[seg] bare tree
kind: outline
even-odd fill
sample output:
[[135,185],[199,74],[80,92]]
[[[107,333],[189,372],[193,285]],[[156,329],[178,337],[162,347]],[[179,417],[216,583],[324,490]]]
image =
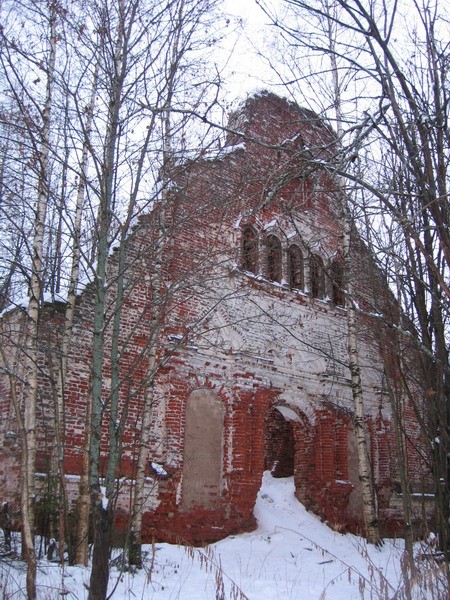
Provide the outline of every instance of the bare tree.
[[[436,510],[440,542],[446,556],[448,548],[449,486],[449,376],[448,335],[449,214],[448,203],[448,48],[440,40],[447,38],[448,24],[439,3],[413,1],[402,3],[396,1],[392,7],[370,0],[334,1],[287,0],[281,4],[296,17],[276,20],[290,46],[313,54],[316,67],[323,81],[331,81],[336,70],[324,67],[323,58],[332,56],[347,84],[341,88],[344,126],[340,135],[342,155],[334,170],[359,193],[354,197],[356,215],[360,214],[361,231],[377,233],[366,237],[369,242],[380,243],[385,222],[389,230],[394,222],[401,241],[394,248],[386,243],[372,246],[382,266],[391,266],[390,253],[397,251],[396,268],[385,272],[396,288],[400,277],[402,306],[416,329],[403,331],[401,335],[413,336],[422,356],[415,366],[422,371],[428,408],[424,431],[434,448],[433,474],[435,478]],[[338,32],[336,43],[330,46],[324,23],[330,23]],[[271,14],[270,2],[256,2]],[[298,73],[297,82],[306,83],[307,75]],[[403,26],[406,18],[413,26],[408,33]],[[394,326],[400,330],[402,326],[397,319]],[[290,65],[290,76],[296,70]],[[324,111],[332,109],[331,101]]]
[[[89,277],[94,295],[94,311],[90,405],[92,410],[87,424],[85,474],[89,476],[89,494],[94,509],[94,550],[90,597],[106,597],[109,557],[123,428],[127,415],[127,405],[122,405],[121,358],[128,342],[121,338],[123,307],[127,293],[134,285],[129,268],[139,257],[127,255],[126,245],[138,215],[160,196],[154,185],[158,179],[167,184],[166,169],[171,155],[167,140],[175,136],[180,147],[186,144],[186,131],[191,111],[205,115],[215,105],[219,79],[218,74],[206,75],[202,65],[201,47],[211,47],[214,27],[206,34],[206,21],[215,1],[169,0],[165,3],[121,0],[110,2],[42,5],[30,1],[21,5],[23,13],[7,2],[1,8],[11,16],[9,29],[2,29],[2,76],[6,81],[15,106],[25,118],[14,123],[15,132],[25,131],[36,175],[35,186],[37,197],[33,244],[29,265],[24,259],[16,272],[31,273],[27,333],[28,347],[21,346],[29,361],[28,380],[25,386],[5,354],[3,367],[11,372],[12,389],[26,392],[26,419],[22,422],[20,407],[17,403],[17,420],[24,434],[23,455],[26,465],[23,516],[30,563],[29,597],[33,597],[35,565],[33,512],[35,470],[35,410],[38,387],[38,363],[45,340],[39,338],[38,319],[46,291],[66,296],[65,320],[62,329],[54,334],[62,340],[57,355],[50,347],[39,374],[49,380],[54,392],[51,435],[52,457],[51,477],[56,481],[55,496],[61,498],[59,530],[61,549],[64,545],[65,512],[64,463],[66,377],[70,359],[77,290],[81,279]],[[27,12],[39,14],[43,25],[47,24],[46,48],[37,43],[32,49],[16,35]],[[89,513],[85,490],[80,496],[76,561],[86,561]],[[161,255],[167,231],[162,219],[155,253]],[[100,465],[105,423],[108,427],[105,474]],[[41,107],[29,91],[32,73],[38,75],[32,82],[43,98]],[[14,272],[12,260],[5,271],[4,290],[9,297],[9,280]],[[111,386],[104,386],[104,368],[111,368]],[[154,362],[155,350],[151,342],[146,351]],[[20,243],[10,253],[15,256],[23,249]],[[149,366],[149,390],[155,366]],[[65,46],[57,58],[56,44]],[[1,161],[6,166],[7,143]],[[25,207],[26,192],[19,198]],[[144,428],[142,445],[149,432]],[[2,199],[6,179],[2,177]],[[26,247],[27,234],[20,237]],[[154,315],[160,310],[157,298]],[[34,185],[26,180],[27,191]],[[151,407],[151,392],[147,404]]]
[[2,40],[5,52],[3,65],[8,67],[4,72],[16,100],[26,116],[22,122],[28,134],[29,143],[33,147],[36,170],[36,201],[33,207],[34,214],[30,248],[31,252],[31,261],[29,275],[29,297],[27,309],[27,359],[25,383],[23,389],[23,421],[21,421],[22,455],[21,498],[22,528],[22,539],[24,555],[27,562],[27,597],[33,599],[36,595],[36,559],[34,538],[35,510],[36,436],[36,407],[38,395],[38,325],[44,287],[43,275],[44,267],[44,240],[50,181],[49,162],[54,83],[56,59],[58,6],[54,3],[49,3],[40,16],[45,24],[47,47],[44,60],[39,60],[33,55],[27,56],[34,67],[38,67],[45,82],[42,105],[32,102],[29,95],[22,96],[25,90],[12,55],[17,46],[21,55],[25,53],[24,48],[4,36]]

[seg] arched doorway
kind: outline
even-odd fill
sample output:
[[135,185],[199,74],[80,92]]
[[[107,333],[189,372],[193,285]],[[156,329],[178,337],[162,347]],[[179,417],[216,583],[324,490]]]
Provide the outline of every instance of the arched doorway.
[[299,417],[293,410],[285,406],[278,405],[272,407],[267,416],[266,423],[266,435],[265,470],[270,470],[274,477],[289,477],[295,474],[295,439],[293,427],[293,422],[298,421]]
[[220,497],[222,490],[223,452],[224,406],[216,393],[209,389],[197,389],[192,392],[187,400],[184,449],[182,509],[187,510],[195,507],[212,508]]

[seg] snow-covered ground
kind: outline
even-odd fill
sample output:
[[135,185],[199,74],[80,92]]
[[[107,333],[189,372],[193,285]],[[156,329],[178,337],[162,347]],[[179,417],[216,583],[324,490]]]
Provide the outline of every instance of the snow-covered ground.
[[[293,479],[274,479],[266,472],[255,509],[259,526],[255,532],[229,537],[206,548],[186,548],[165,543],[146,548],[147,556],[144,569],[137,574],[123,573],[116,567],[111,569],[110,589],[115,599],[202,600],[286,600],[290,599],[303,600],[399,599],[404,598],[404,579],[402,573],[402,541],[387,541],[381,549],[367,546],[359,537],[335,533],[309,512],[295,499]],[[38,598],[49,600],[63,596],[79,600],[86,599],[89,569],[67,566],[63,569],[42,559],[39,564],[38,583]],[[438,565],[432,561],[420,561],[423,572],[414,587],[412,598],[444,600],[448,597]],[[2,561],[0,575],[0,598],[23,598],[25,570],[22,564]]]

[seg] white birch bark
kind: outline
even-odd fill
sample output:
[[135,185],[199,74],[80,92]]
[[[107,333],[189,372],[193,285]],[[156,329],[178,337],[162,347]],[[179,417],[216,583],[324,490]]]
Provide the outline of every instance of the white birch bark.
[[[36,434],[36,406],[38,391],[38,323],[42,293],[42,284],[44,233],[48,199],[48,170],[53,86],[56,57],[56,13],[51,11],[49,18],[49,56],[47,70],[46,97],[42,113],[42,122],[39,167],[38,192],[35,214],[32,248],[32,259],[30,283],[30,296],[27,310],[28,328],[27,370],[24,409],[24,444],[22,448],[22,484],[21,497],[23,553],[27,563],[27,578],[26,583],[28,600],[34,600],[36,596],[36,559],[34,538],[35,516],[35,506]],[[50,10],[56,11],[53,5]]]
[[347,217],[344,222],[343,244],[346,278],[346,287],[347,333],[347,341],[348,359],[351,378],[351,387],[355,411],[354,426],[357,445],[359,480],[360,479],[363,508],[363,515],[368,543],[378,544],[380,540],[375,495],[374,491],[365,420],[365,410],[357,342],[358,334],[357,314],[353,302],[353,289],[351,271],[351,250],[350,246],[351,236],[351,220]]
[[[357,342],[358,336],[358,330],[357,315],[353,301],[354,288],[353,284],[351,246],[352,223],[351,216],[343,193],[343,246],[346,300],[345,305],[347,313],[347,342],[348,362],[351,375],[351,387],[355,413],[354,420],[354,425],[357,444],[358,468],[361,487],[363,514],[367,538],[370,543],[379,543],[380,539],[374,487],[367,437],[367,429],[365,421],[365,409]],[[326,19],[327,35],[329,46],[329,54],[333,84],[334,105],[336,116],[338,138],[340,142],[343,134],[343,118],[338,64],[336,59],[335,42],[335,34],[332,24],[337,15],[332,15],[331,11],[335,10],[328,0],[324,0],[324,8],[327,15]]]

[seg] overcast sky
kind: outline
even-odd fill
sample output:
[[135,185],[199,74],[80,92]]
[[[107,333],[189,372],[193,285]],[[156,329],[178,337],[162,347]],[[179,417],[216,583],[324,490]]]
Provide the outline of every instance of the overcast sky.
[[264,51],[265,41],[270,34],[270,29],[267,25],[268,19],[257,5],[254,0],[223,0],[224,11],[236,19],[242,19],[242,25],[237,27],[236,34],[229,36],[226,43],[227,50],[233,54],[229,64],[225,85],[230,91],[230,95],[241,98],[250,92],[260,89],[270,87],[275,80],[275,76],[269,69],[266,61],[258,55],[258,51]]

